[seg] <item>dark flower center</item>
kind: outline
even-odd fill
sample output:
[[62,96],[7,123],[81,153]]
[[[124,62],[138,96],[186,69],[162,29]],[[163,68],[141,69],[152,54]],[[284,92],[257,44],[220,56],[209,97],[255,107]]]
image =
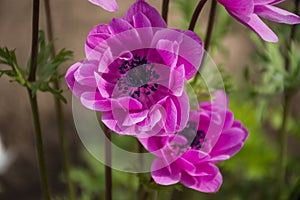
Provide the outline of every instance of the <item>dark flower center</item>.
[[118,79],[118,90],[123,94],[127,94],[134,98],[138,98],[142,95],[149,95],[157,90],[159,86],[156,81],[159,77],[159,75],[155,72],[153,64],[149,63],[146,57],[147,56],[142,57],[135,55],[131,61],[124,61],[124,63],[118,68],[120,74],[124,75],[123,77]]
[[188,141],[188,145],[193,149],[194,149],[198,150],[202,148],[205,141],[205,132],[202,130],[197,130],[197,124],[194,122],[189,122],[186,128],[179,133],[181,135],[185,137]]

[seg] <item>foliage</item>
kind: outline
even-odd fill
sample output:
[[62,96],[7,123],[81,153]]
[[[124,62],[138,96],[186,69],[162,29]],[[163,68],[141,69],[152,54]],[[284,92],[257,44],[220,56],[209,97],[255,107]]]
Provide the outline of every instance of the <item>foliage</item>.
[[63,74],[58,74],[57,71],[58,67],[64,62],[68,60],[72,57],[73,53],[65,49],[60,50],[56,55],[52,58],[51,54],[54,49],[54,44],[52,40],[48,45],[45,40],[45,35],[43,31],[39,31],[39,37],[38,42],[39,46],[37,64],[37,74],[36,72],[37,80],[34,82],[30,82],[25,78],[27,77],[31,59],[29,59],[28,64],[26,69],[18,64],[15,52],[15,50],[10,50],[6,47],[0,49],[0,64],[4,65],[9,68],[4,69],[0,69],[0,77],[5,74],[12,79],[11,82],[16,82],[21,85],[31,89],[33,96],[37,91],[48,92],[53,94],[65,103],[66,101],[62,94],[62,90],[56,90],[51,84],[63,77]]

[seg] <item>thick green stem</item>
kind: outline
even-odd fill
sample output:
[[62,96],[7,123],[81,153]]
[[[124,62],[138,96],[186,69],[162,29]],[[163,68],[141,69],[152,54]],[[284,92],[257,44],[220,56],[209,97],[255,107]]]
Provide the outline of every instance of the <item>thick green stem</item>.
[[[70,173],[70,165],[69,150],[69,146],[65,131],[64,116],[64,114],[62,108],[62,104],[59,98],[55,97],[54,98],[55,102],[55,106],[57,121],[60,144],[60,147],[62,151],[62,152],[64,171],[65,176],[69,193],[69,198],[70,200],[74,200],[75,199],[75,195],[73,183],[72,184]],[[48,39],[49,41],[53,41],[53,30],[51,12],[51,8],[49,0],[44,0],[45,6],[46,19],[47,31]],[[54,83],[54,87],[56,90],[60,90],[60,85],[59,80],[55,80]],[[51,56],[53,60],[56,54],[56,50],[54,45],[51,52]]]
[[166,23],[168,22],[168,17],[169,5],[169,1],[171,0],[163,0],[162,7],[162,16]]
[[[36,145],[38,158],[39,168],[44,199],[46,200],[50,200],[51,198],[48,182],[46,165],[45,162],[43,142],[42,137],[42,133],[39,115],[37,99],[36,94],[33,94],[31,89],[28,87],[27,89],[31,107],[34,125],[35,131]],[[37,61],[38,49],[38,45],[39,13],[39,9],[40,1],[38,0],[33,0],[33,7],[32,30],[32,45],[31,60],[30,64],[28,81],[31,82],[35,82],[36,78]]]

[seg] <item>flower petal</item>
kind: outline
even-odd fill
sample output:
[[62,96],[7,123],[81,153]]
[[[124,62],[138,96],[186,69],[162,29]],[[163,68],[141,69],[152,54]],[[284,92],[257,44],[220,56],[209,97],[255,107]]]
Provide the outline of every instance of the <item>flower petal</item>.
[[159,184],[164,185],[169,185],[178,183],[180,180],[180,171],[178,170],[171,170],[171,173],[167,168],[165,165],[166,165],[162,159],[159,158],[153,161],[151,168],[151,175],[154,181]]
[[242,129],[238,128],[232,128],[225,131],[223,131],[214,147],[213,148],[211,153],[211,157],[215,157],[213,161],[217,161],[219,156],[223,157],[220,160],[228,159],[237,153],[243,145],[244,141],[248,134],[248,132],[246,132]]
[[249,16],[238,15],[238,14],[231,12],[229,12],[231,15],[243,24],[252,30],[257,34],[264,40],[270,42],[278,42],[278,38],[274,32],[255,14],[253,14]]
[[271,21],[273,21],[279,23],[292,24],[296,24],[300,23],[300,17],[292,13],[276,7],[275,6],[265,5],[257,5],[256,7],[255,5],[255,10],[254,12],[258,15]]
[[127,21],[131,24],[133,24],[134,17],[137,13],[141,13],[145,15],[149,20],[151,22],[151,26],[154,27],[159,27],[166,28],[166,23],[161,16],[158,11],[143,0],[139,0],[131,6],[123,17],[123,19]]
[[108,39],[111,35],[110,31],[109,30],[109,26],[106,24],[102,24],[95,26],[90,32],[87,37],[87,39],[85,45],[85,51],[87,56],[88,56],[90,52],[96,48],[99,44]]
[[129,30],[133,28],[127,21],[119,18],[114,18],[110,21],[109,25],[109,29],[111,33],[115,35],[122,32]]
[[113,12],[117,11],[119,9],[117,4],[115,0],[88,0],[92,3],[103,8],[104,9],[108,11]]
[[234,12],[241,15],[251,15],[249,14],[253,13],[254,5],[253,0],[218,0],[226,9],[232,12]]
[[212,171],[212,174],[204,176],[200,176],[196,177],[197,182],[198,183],[190,188],[203,192],[210,193],[216,192],[220,189],[222,182],[222,175],[217,167],[211,164],[209,165],[207,165],[207,167],[214,168]]
[[107,99],[103,99],[98,92],[84,92],[81,96],[80,100],[83,105],[92,110],[101,111],[109,111],[112,109],[111,102]]

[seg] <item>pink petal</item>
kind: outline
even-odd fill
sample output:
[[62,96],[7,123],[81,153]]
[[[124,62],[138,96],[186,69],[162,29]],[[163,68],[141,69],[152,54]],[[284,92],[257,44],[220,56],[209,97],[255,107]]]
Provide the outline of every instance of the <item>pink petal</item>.
[[66,79],[67,84],[70,89],[74,95],[78,98],[80,98],[81,94],[88,91],[93,92],[97,89],[96,88],[88,86],[82,85],[76,81],[75,77],[75,73],[77,73],[78,68],[81,66],[84,61],[80,61],[82,62],[78,62],[71,66],[68,70],[65,77]]
[[178,113],[177,114],[177,109],[173,101],[169,98],[166,103],[165,111],[166,117],[165,127],[167,132],[170,133],[171,133],[175,132],[176,128],[177,121],[177,117]]
[[66,78],[66,82],[68,86],[72,91],[75,84],[75,79],[74,74],[82,64],[83,62],[84,61],[79,61],[81,62],[78,62],[74,64],[67,70],[65,78]]
[[101,94],[101,95],[103,98],[107,98],[111,97],[112,94],[115,86],[114,84],[110,83],[104,79],[103,78],[102,76],[95,72],[94,75],[94,80],[96,81],[98,89]]
[[228,11],[238,13],[236,14],[245,15],[251,15],[249,14],[253,13],[254,5],[253,0],[218,0]]
[[182,95],[184,91],[184,84],[186,80],[185,79],[185,70],[183,65],[181,65],[175,70],[171,70],[170,78],[169,83],[169,88],[175,96],[182,96]]
[[135,28],[150,27],[151,27],[151,23],[150,20],[142,13],[141,12],[137,13],[137,14],[133,16],[133,24]]
[[165,62],[167,66],[173,67],[177,62],[179,47],[179,46],[178,42],[174,41],[170,41],[165,39],[160,39],[162,40],[159,40],[156,46],[156,48],[161,56]]
[[243,130],[244,129],[236,128],[232,128],[222,132],[217,142],[213,148],[211,154],[209,154],[213,157],[223,156],[222,157],[222,161],[227,155],[227,159],[228,159],[238,152],[242,146],[245,138],[248,133]]
[[196,164],[207,161],[208,157],[208,154],[204,152],[196,150],[192,150],[192,149],[184,153],[185,154],[181,157],[184,157],[184,159],[192,163]]
[[115,0],[88,0],[92,3],[103,8],[104,9],[108,11],[113,12],[117,11],[119,9],[117,4]]
[[274,32],[255,14],[253,14],[249,16],[238,15],[238,14],[231,12],[229,12],[231,15],[243,24],[252,30],[257,34],[264,40],[270,42],[278,42],[278,38]]
[[203,192],[210,193],[217,192],[220,188],[222,184],[222,175],[217,167],[214,166],[215,170],[214,170],[213,174],[205,176],[200,176],[196,177],[197,182],[198,183],[190,188]]
[[99,44],[108,39],[111,35],[111,34],[108,27],[110,27],[106,24],[102,24],[95,26],[90,32],[87,37],[86,43],[85,46],[85,51],[87,56],[88,56],[90,52],[96,48]]
[[272,5],[280,3],[286,0],[254,0],[254,4],[257,5]]
[[126,97],[121,97],[116,99],[112,99],[112,103],[113,109],[116,108],[120,108],[124,110],[125,111],[129,110],[132,111],[137,111],[141,109],[142,109],[142,104],[136,99],[129,96],[124,96]]
[[197,179],[193,176],[190,175],[190,174],[183,172],[182,171],[180,182],[187,187],[192,187],[196,185],[197,181]]
[[176,126],[177,131],[179,131],[183,129],[186,125],[189,119],[189,114],[190,108],[189,99],[185,91],[183,91],[182,95],[178,97],[176,96],[172,96],[171,98],[174,103],[176,107],[177,113],[177,128]]
[[180,171],[178,170],[172,170],[172,172],[169,171],[165,165],[164,161],[161,159],[159,158],[153,161],[151,168],[151,175],[154,181],[159,184],[164,185],[169,185],[178,183],[180,179]]
[[131,6],[123,17],[123,19],[127,21],[131,24],[135,24],[133,22],[134,19],[133,18],[137,13],[141,13],[145,15],[151,23],[151,27],[159,27],[166,28],[166,23],[163,19],[158,11],[143,0],[139,0]]
[[83,105],[92,110],[101,111],[110,111],[112,108],[111,102],[109,100],[105,99],[103,99],[98,92],[84,92],[81,96],[80,100]]
[[187,161],[189,160],[184,159],[184,157],[179,157],[176,161],[176,165],[183,169],[187,172],[190,173],[194,173],[196,171],[196,167],[194,166],[193,162]]
[[[192,78],[195,74],[200,66],[201,63],[204,50],[203,49],[202,43],[203,42],[199,43],[200,39],[194,39],[195,37],[200,38],[195,35],[187,31],[183,31],[175,29],[176,30],[168,29],[163,29],[156,32],[152,40],[152,45],[156,47],[160,40],[172,41],[174,44],[175,40],[178,44],[179,48],[177,55],[179,55],[178,60],[176,65],[178,66],[183,65],[185,69],[185,76],[186,80],[188,80]],[[192,37],[189,35],[193,35]],[[168,50],[171,52],[173,51]]]
[[110,21],[109,25],[109,29],[111,33],[116,35],[116,34],[129,30],[133,28],[127,21],[119,18],[114,18]]
[[271,21],[273,21],[279,23],[292,24],[296,24],[300,23],[300,17],[294,14],[274,6],[266,5],[257,5],[256,7],[255,5],[255,10],[254,12],[258,15]]
[[148,111],[146,110],[144,111],[133,113],[128,113],[128,114],[125,118],[122,124],[124,126],[133,126],[142,121],[147,117]]

